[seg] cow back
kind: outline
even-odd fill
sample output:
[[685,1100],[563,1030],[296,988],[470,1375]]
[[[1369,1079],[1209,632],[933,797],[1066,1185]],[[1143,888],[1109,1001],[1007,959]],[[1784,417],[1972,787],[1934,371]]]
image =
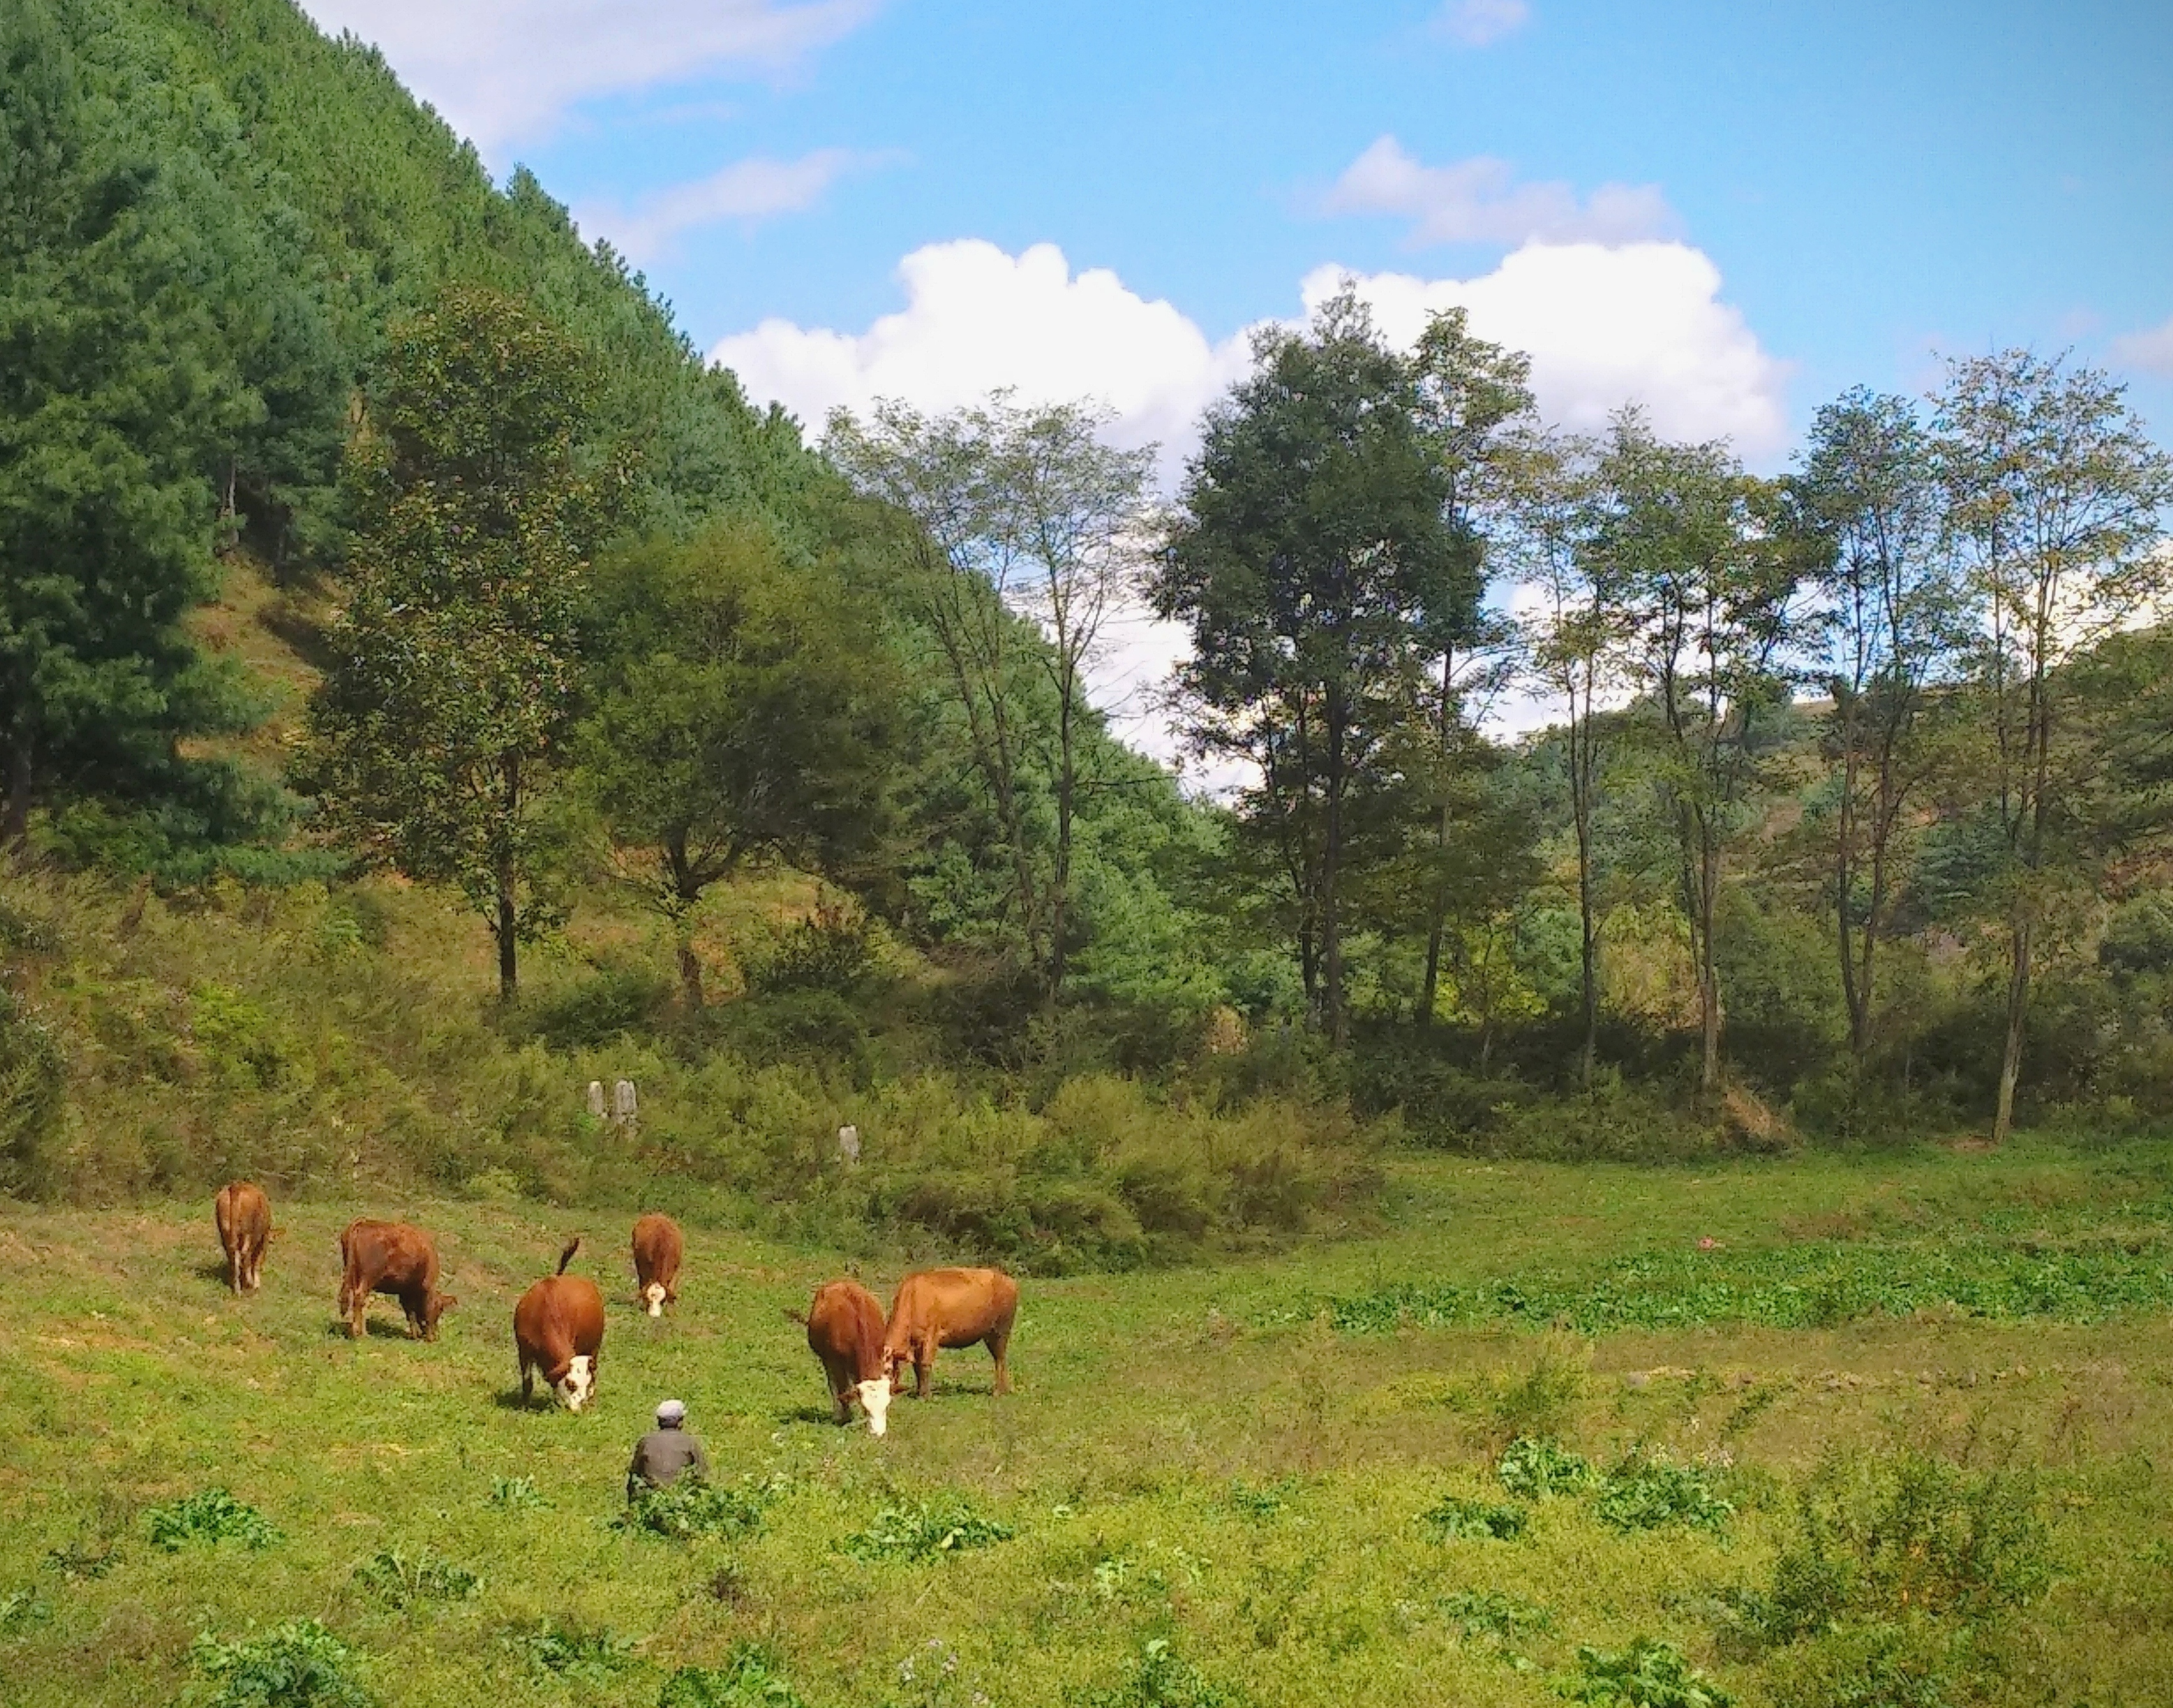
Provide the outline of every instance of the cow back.
[[672,1218],[653,1212],[641,1216],[634,1226],[632,1244],[637,1278],[643,1285],[655,1280],[668,1284],[675,1279],[683,1258],[683,1235]]
[[887,1328],[879,1301],[860,1283],[847,1278],[827,1282],[817,1289],[807,1315],[807,1339],[810,1348],[827,1366],[834,1360],[852,1369],[855,1381],[873,1380],[885,1374],[883,1355]]

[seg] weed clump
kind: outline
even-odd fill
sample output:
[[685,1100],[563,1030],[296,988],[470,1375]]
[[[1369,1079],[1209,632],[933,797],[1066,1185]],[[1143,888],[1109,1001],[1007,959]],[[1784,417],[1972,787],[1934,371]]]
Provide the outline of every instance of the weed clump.
[[533,1479],[526,1476],[510,1477],[497,1475],[493,1478],[492,1487],[487,1500],[490,1505],[506,1510],[526,1510],[540,1509],[549,1504]]
[[1273,1483],[1254,1485],[1240,1479],[1232,1481],[1225,1502],[1232,1511],[1256,1522],[1264,1522],[1282,1516],[1299,1486],[1296,1479],[1286,1477]]
[[1597,1502],[1598,1517],[1615,1528],[1627,1531],[1677,1524],[1719,1533],[1734,1512],[1734,1505],[1714,1492],[1704,1474],[1695,1468],[1640,1460],[1620,1466],[1609,1474]]
[[865,1530],[851,1533],[833,1544],[837,1550],[865,1564],[887,1560],[919,1560],[988,1546],[1012,1538],[1014,1527],[974,1514],[962,1501],[948,1501],[915,1506],[883,1507]]
[[191,1667],[218,1684],[205,1708],[374,1708],[375,1699],[357,1677],[358,1657],[317,1620],[305,1619],[286,1621],[264,1632],[228,1642],[200,1634],[188,1652]]
[[481,1578],[475,1573],[425,1549],[412,1560],[396,1549],[382,1551],[354,1569],[355,1583],[389,1608],[402,1612],[418,1604],[465,1599],[480,1593]]
[[1466,1639],[1486,1635],[1507,1641],[1525,1633],[1542,1633],[1553,1629],[1553,1616],[1548,1609],[1501,1591],[1467,1589],[1439,1598],[1436,1605],[1443,1617],[1457,1626]]
[[257,1509],[238,1500],[222,1486],[199,1491],[170,1505],[152,1508],[148,1516],[151,1543],[169,1554],[195,1542],[212,1546],[228,1539],[238,1540],[251,1549],[261,1549],[281,1540],[281,1533]]
[[700,1537],[746,1538],[759,1533],[768,1509],[782,1491],[775,1480],[744,1479],[736,1485],[710,1484],[698,1474],[687,1474],[671,1484],[643,1490],[612,1522],[615,1528],[684,1542]]
[[602,1685],[633,1663],[633,1642],[606,1627],[590,1628],[546,1619],[508,1629],[503,1639],[507,1647],[523,1658],[537,1671],[568,1681]]
[[1528,1518],[1523,1508],[1449,1495],[1420,1516],[1437,1542],[1462,1538],[1512,1540],[1523,1535]]
[[0,1635],[9,1635],[42,1622],[51,1615],[51,1607],[31,1589],[25,1587],[0,1594]]
[[1640,1637],[1627,1650],[1612,1653],[1581,1645],[1577,1672],[1557,1686],[1567,1700],[1611,1708],[1730,1708],[1733,1697],[1687,1662],[1672,1644]]
[[761,1646],[750,1644],[736,1647],[722,1667],[689,1666],[678,1668],[667,1678],[658,1700],[658,1708],[806,1708],[805,1703]]
[[1598,1479],[1590,1462],[1545,1438],[1522,1436],[1512,1441],[1501,1454],[1496,1464],[1496,1476],[1505,1490],[1516,1498],[1537,1501],[1554,1495],[1578,1493],[1592,1486]]
[[1176,1653],[1167,1638],[1154,1638],[1146,1643],[1126,1678],[1118,1684],[1081,1693],[1073,1699],[1078,1708],[1236,1708],[1241,1699],[1227,1688],[1215,1684]]

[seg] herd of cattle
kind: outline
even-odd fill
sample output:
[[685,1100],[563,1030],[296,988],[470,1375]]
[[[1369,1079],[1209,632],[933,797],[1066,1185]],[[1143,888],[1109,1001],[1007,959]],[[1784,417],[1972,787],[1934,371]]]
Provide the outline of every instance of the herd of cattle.
[[[876,1299],[857,1280],[842,1278],[818,1286],[807,1312],[786,1314],[806,1326],[807,1343],[822,1366],[838,1423],[849,1423],[857,1398],[874,1435],[884,1435],[890,1398],[904,1391],[903,1366],[914,1365],[917,1397],[928,1397],[937,1350],[984,1344],[994,1359],[995,1393],[1009,1392],[1006,1352],[1019,1299],[1015,1281],[1000,1269],[951,1268],[915,1272],[901,1281],[887,1318]],[[531,1398],[536,1373],[571,1411],[579,1412],[594,1395],[605,1323],[604,1298],[592,1280],[564,1273],[581,1243],[578,1237],[564,1246],[555,1273],[533,1282],[515,1305],[513,1325],[522,1394]],[[411,1338],[435,1340],[439,1317],[459,1301],[439,1289],[439,1262],[431,1237],[407,1223],[359,1218],[343,1230],[338,1310],[354,1339],[365,1335],[367,1301],[379,1293],[399,1299]],[[236,1293],[258,1289],[272,1227],[269,1201],[255,1183],[239,1180],[220,1189],[213,1208],[231,1287]],[[667,1216],[650,1213],[634,1224],[632,1247],[638,1301],[654,1317],[676,1301],[685,1242],[679,1227]]]

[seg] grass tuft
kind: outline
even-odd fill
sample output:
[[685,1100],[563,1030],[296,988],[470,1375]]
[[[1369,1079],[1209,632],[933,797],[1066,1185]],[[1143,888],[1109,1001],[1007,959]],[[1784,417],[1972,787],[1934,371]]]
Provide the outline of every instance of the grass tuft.
[[712,1484],[696,1474],[688,1474],[669,1485],[643,1490],[612,1522],[617,1528],[682,1542],[701,1537],[747,1538],[760,1533],[767,1511],[783,1492],[779,1480],[745,1479],[737,1485]]
[[1466,1538],[1513,1540],[1523,1534],[1528,1519],[1524,1510],[1518,1506],[1486,1502],[1448,1494],[1420,1517],[1437,1540]]
[[1616,1529],[1628,1531],[1678,1524],[1719,1533],[1735,1512],[1734,1506],[1714,1492],[1704,1474],[1693,1468],[1637,1458],[1610,1472],[1596,1503],[1597,1516]]
[[480,1594],[483,1581],[476,1573],[425,1549],[411,1559],[396,1549],[382,1551],[355,1568],[354,1580],[358,1586],[389,1608],[402,1612],[420,1604],[468,1599]]

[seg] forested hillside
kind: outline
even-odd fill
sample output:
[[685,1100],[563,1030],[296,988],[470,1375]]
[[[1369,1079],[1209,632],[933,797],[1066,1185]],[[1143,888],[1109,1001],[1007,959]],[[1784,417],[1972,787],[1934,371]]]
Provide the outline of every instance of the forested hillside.
[[[1668,444],[1632,409],[1591,439],[1543,428],[1522,358],[1442,315],[1414,351],[1390,349],[1351,297],[1262,340],[1166,513],[1088,401],[836,420],[817,444],[703,362],[644,283],[521,171],[501,186],[369,48],[324,39],[286,0],[21,0],[0,18],[0,714],[8,874],[0,881],[0,1185],[85,1199],[201,1186],[246,1170],[288,1188],[359,1177],[568,1199],[685,1193],[785,1225],[888,1229],[1064,1268],[1365,1214],[1382,1145],[1658,1159],[1817,1142],[2153,1129],[2173,1113],[2173,911],[2162,897],[2172,765],[2165,456],[2103,375],[2024,352],[1959,362],[1926,401],[1852,393],[1825,408],[1790,473],[1755,477],[1726,445]],[[1141,591],[1192,638],[1172,699],[1192,746],[1250,780],[1211,803],[1111,738],[1085,687],[1113,602]],[[644,1086],[639,1134],[600,1129],[580,1089],[628,1073]],[[1539,698],[1555,726],[1505,742],[1488,715],[1504,693]],[[854,1121],[869,1161],[841,1171],[828,1136]]]

